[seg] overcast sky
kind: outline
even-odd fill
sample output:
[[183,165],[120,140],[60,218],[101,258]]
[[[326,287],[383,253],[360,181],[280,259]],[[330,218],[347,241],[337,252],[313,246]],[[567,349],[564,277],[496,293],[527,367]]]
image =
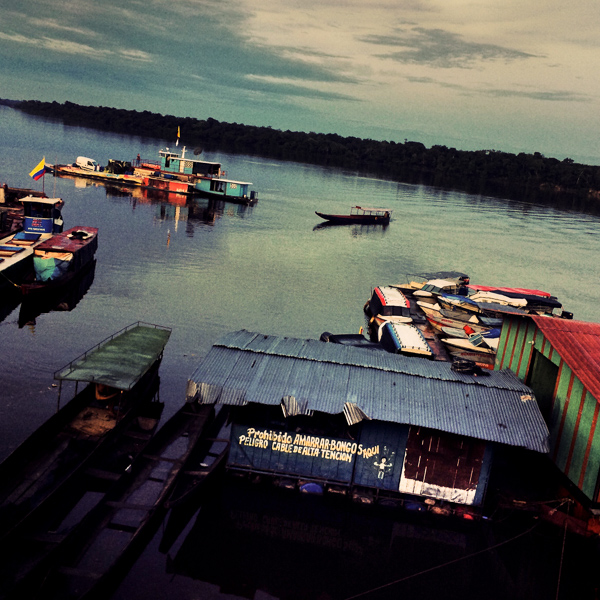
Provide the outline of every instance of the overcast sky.
[[600,165],[600,8],[597,0],[411,0],[93,0],[0,0],[0,98],[32,99],[124,108],[300,131],[333,132],[344,136],[401,141],[406,139],[461,148],[533,152]]

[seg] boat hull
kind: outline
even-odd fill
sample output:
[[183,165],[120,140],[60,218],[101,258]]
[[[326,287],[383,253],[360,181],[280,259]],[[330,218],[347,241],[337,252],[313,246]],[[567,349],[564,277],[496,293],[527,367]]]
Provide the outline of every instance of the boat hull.
[[339,215],[322,213],[315,211],[315,214],[321,218],[333,224],[341,225],[362,224],[369,224],[388,225],[390,221],[390,217],[377,216],[373,215]]
[[[122,478],[86,516],[79,526],[68,536],[51,569],[46,573],[40,584],[41,597],[56,598],[108,598],[122,577],[154,534],[166,514],[166,503],[173,491],[180,475],[188,468],[194,449],[201,440],[207,426],[214,417],[214,407],[210,405],[200,406],[196,404],[187,403],[162,426],[131,465],[127,478]],[[106,535],[118,531],[119,544],[106,544]],[[89,573],[89,564],[95,565],[93,578]]]
[[38,295],[62,288],[75,279],[81,272],[92,264],[98,245],[98,228],[80,226],[72,228],[41,243],[34,250],[33,261],[35,270],[20,286],[20,290],[23,296]]

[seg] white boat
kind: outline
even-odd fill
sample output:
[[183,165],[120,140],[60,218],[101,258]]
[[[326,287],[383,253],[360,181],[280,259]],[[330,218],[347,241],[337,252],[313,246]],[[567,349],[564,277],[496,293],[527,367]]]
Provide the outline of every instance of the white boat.
[[422,356],[428,357],[432,357],[434,353],[421,331],[415,325],[403,323],[397,323],[387,322],[380,329],[380,343],[388,352]]
[[479,303],[494,303],[519,308],[523,308],[527,306],[527,300],[523,298],[515,298],[492,292],[482,291],[470,296],[470,300]]
[[378,327],[382,325],[393,317],[395,322],[411,322],[412,318],[410,312],[410,302],[403,292],[394,286],[379,286],[375,287],[369,300],[365,303],[364,310],[365,314],[369,317],[372,327],[373,323]]

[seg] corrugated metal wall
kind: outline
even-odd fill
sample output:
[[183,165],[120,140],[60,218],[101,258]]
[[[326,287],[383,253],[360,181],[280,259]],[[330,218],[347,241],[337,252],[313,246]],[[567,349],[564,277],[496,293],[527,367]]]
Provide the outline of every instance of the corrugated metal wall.
[[[598,427],[599,403],[584,387],[582,383],[533,321],[529,319],[506,319],[502,332],[497,360],[496,368],[510,368],[522,380],[532,387],[537,396],[537,387],[550,387],[550,381],[536,382],[536,377],[544,377],[543,373],[535,375],[532,369],[536,351],[557,367],[550,409],[545,415],[550,433],[550,456],[561,471],[593,502],[599,502],[598,491],[598,477],[600,469],[600,427]],[[546,369],[547,376],[551,377],[548,369]]]

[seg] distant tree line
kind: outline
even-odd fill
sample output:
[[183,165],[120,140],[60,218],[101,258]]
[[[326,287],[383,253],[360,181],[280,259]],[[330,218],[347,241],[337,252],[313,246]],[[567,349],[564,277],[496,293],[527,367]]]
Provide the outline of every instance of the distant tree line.
[[494,150],[464,151],[436,144],[428,149],[422,143],[406,140],[402,143],[311,132],[307,133],[221,122],[211,118],[205,119],[185,118],[142,111],[78,105],[70,102],[0,101],[26,113],[60,121],[64,124],[169,141],[173,141],[180,127],[181,142],[190,148],[246,154],[286,161],[292,161],[339,168],[401,182],[423,184],[471,193],[549,204],[555,207],[600,214],[600,167],[575,163],[570,157],[563,160],[548,158],[537,152],[513,154]]

